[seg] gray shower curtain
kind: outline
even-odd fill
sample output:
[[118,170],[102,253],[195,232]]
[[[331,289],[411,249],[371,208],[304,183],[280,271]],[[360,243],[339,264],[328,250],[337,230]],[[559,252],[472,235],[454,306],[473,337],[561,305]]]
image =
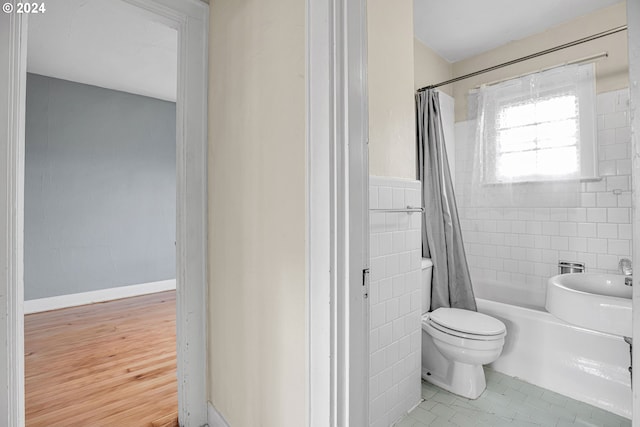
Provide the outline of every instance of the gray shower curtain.
[[418,179],[422,182],[424,214],[422,220],[422,257],[431,258],[433,266],[431,301],[431,311],[441,307],[451,307],[472,310],[477,310],[464,248],[452,182],[446,153],[438,93],[434,89],[416,93],[417,129],[417,167]]

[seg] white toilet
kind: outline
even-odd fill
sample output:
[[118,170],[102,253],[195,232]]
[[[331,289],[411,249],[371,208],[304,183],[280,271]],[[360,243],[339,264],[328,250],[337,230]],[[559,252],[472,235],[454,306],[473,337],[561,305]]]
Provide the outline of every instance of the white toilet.
[[494,362],[501,354],[506,334],[506,327],[502,322],[490,316],[472,311],[452,308],[440,308],[430,313],[432,263],[430,259],[422,259],[422,270],[422,378],[452,393],[471,399],[477,399],[486,387],[483,365]]

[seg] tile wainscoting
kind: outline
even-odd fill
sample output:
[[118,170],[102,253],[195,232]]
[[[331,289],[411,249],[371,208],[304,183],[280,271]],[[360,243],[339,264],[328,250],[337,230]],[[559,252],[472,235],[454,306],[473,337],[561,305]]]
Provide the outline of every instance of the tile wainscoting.
[[[420,285],[421,263],[421,215],[417,213],[390,213],[370,212],[370,247],[371,265],[370,290],[370,425],[374,427],[387,427],[399,419],[420,402],[421,396],[420,356],[421,348],[421,292]],[[408,205],[421,206],[420,181],[380,177],[370,177],[370,208],[404,208]]]

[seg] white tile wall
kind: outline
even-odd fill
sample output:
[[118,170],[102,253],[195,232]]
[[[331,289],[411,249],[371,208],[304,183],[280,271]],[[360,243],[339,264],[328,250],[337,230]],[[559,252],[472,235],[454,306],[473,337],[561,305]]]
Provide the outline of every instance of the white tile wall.
[[[421,350],[421,292],[420,285],[421,263],[421,218],[420,214],[394,213],[372,213],[370,215],[370,254],[371,258],[370,275],[370,425],[374,427],[388,427],[419,403],[421,396],[420,354]],[[370,208],[403,208],[408,205],[420,206],[420,182],[393,178],[370,177]]]
[[[588,272],[616,272],[619,259],[623,257],[631,258],[631,152],[629,118],[629,95],[626,89],[597,95],[597,136],[600,180],[581,183],[566,199],[575,202],[572,206],[560,207],[545,206],[545,200],[555,199],[551,194],[531,194],[526,206],[515,207],[500,206],[500,200],[491,208],[469,206],[469,201],[459,195],[471,191],[470,176],[471,164],[457,164],[456,191],[466,250],[473,280],[495,280],[538,291],[541,296],[545,293],[547,279],[558,272],[557,264],[559,260],[584,261]],[[456,128],[456,157],[461,162],[469,161],[474,145],[473,136],[466,123],[457,123]]]

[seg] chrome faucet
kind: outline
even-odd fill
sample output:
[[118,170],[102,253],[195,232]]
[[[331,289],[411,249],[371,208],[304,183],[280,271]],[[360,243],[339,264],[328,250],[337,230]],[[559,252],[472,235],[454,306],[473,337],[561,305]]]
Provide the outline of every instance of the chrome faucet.
[[632,286],[633,282],[632,275],[633,272],[632,267],[632,261],[626,258],[621,258],[618,265],[618,270],[625,276],[625,280],[624,282],[626,286]]

